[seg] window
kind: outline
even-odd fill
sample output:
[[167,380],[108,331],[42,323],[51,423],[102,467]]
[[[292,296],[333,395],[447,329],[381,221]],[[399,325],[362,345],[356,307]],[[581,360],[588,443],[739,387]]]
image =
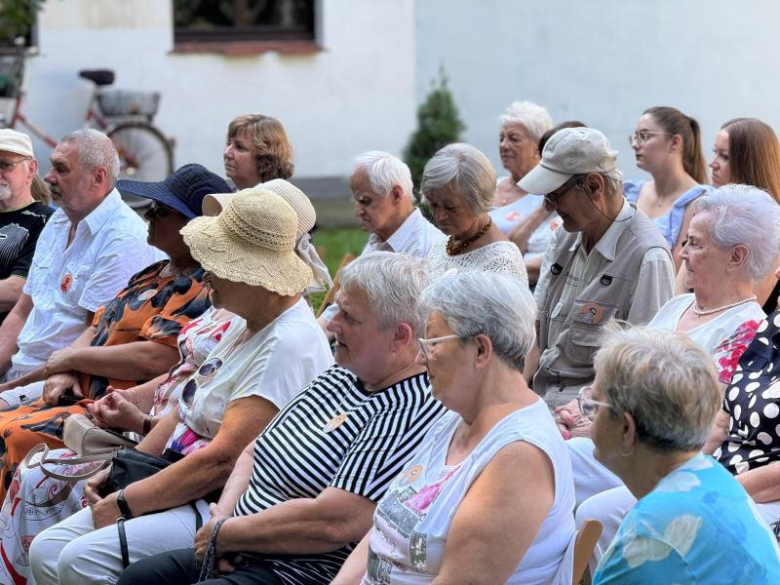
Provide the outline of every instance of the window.
[[29,47],[35,44],[34,29],[37,13],[43,3],[43,0],[1,0],[0,5],[0,53],[13,52],[14,48],[20,46]]
[[315,38],[315,0],[174,0],[174,41],[177,46],[188,43],[209,44],[244,42],[273,41],[276,45],[286,42],[313,42]]

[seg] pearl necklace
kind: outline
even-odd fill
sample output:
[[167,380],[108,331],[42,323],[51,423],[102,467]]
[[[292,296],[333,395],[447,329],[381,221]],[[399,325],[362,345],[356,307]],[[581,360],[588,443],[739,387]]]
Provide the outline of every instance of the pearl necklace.
[[704,310],[700,309],[696,301],[694,301],[693,306],[693,312],[698,316],[705,316],[713,314],[727,310],[752,301],[754,301],[758,298],[754,295],[747,298],[741,300],[734,303],[729,304],[716,308],[708,310]]

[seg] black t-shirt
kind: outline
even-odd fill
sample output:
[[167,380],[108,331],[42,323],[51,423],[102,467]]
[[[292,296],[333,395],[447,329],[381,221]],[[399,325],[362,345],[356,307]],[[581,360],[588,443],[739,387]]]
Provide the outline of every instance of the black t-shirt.
[[[34,202],[23,208],[7,212],[0,212],[0,281],[13,276],[18,276],[26,279],[33,257],[38,238],[46,222],[53,212],[51,208],[38,202]],[[5,313],[0,313],[0,322],[5,318]]]

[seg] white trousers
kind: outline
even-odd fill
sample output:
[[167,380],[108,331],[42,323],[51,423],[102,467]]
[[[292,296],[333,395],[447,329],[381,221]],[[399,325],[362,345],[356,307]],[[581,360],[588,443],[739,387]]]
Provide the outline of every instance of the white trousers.
[[[30,566],[33,582],[39,585],[56,585],[111,584],[116,583],[123,569],[117,524],[94,530],[91,509],[86,508],[60,523],[42,532],[34,539],[29,551]],[[193,546],[196,526],[196,515],[191,505],[185,505],[160,513],[143,516],[125,522],[130,563],[161,553]],[[205,525],[210,517],[207,503],[200,499],[197,504]]]
[[17,387],[0,393],[0,399],[4,401],[10,406],[18,406],[23,403],[28,403],[41,398],[43,393],[44,381],[37,381],[26,385]]

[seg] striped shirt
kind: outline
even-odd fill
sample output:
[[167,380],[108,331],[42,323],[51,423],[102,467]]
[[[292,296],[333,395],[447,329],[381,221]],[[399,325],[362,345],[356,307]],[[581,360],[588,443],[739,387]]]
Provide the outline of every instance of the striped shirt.
[[[431,396],[426,373],[418,374],[379,391],[369,392],[355,375],[342,367],[332,366],[310,384],[279,413],[255,442],[253,472],[247,490],[237,502],[234,515],[241,516],[260,512],[280,503],[297,498],[315,498],[328,487],[338,488],[367,498],[375,502],[381,499],[393,478],[400,473],[433,423],[445,412],[445,408]],[[354,547],[353,543],[330,553],[303,555],[263,555],[285,585],[329,584]]]

